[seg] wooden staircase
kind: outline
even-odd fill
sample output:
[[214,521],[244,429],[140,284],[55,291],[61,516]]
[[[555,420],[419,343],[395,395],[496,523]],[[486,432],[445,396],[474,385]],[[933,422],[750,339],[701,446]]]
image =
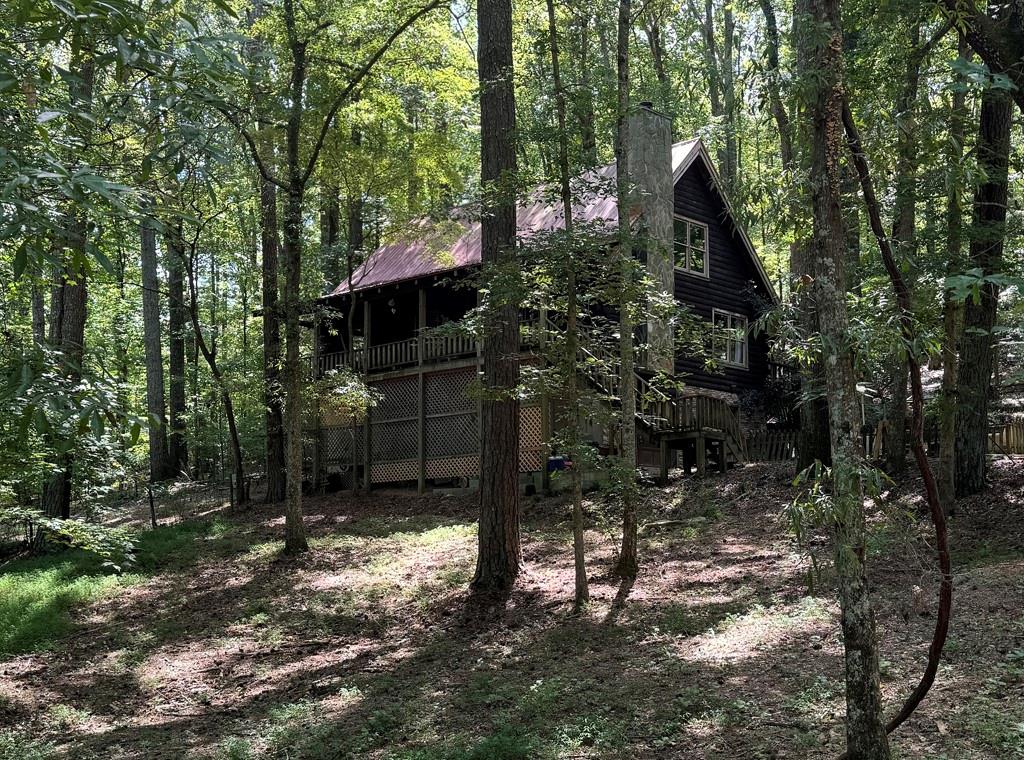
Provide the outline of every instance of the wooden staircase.
[[[709,448],[713,453],[720,470],[724,472],[729,465],[746,461],[745,441],[739,419],[738,409],[721,398],[708,395],[671,396],[650,383],[648,379],[634,371],[637,421],[660,443],[662,451],[662,471],[666,477],[668,451],[687,447],[693,442],[698,473],[703,474]],[[621,398],[620,376],[614,369],[619,360],[604,348],[582,346],[582,340],[577,357],[588,383],[597,390],[606,395],[613,404],[619,403]],[[565,332],[548,316],[545,327],[552,335],[561,336]]]

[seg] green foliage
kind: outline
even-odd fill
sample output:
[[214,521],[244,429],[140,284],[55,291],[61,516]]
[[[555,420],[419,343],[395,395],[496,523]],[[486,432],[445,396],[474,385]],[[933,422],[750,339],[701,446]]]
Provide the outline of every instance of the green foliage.
[[18,731],[6,729],[0,729],[0,760],[52,760],[58,756],[50,744],[35,740]]
[[82,605],[100,598],[114,589],[136,579],[132,576],[118,576],[105,572],[96,559],[81,552],[69,552],[13,562],[0,570],[0,654],[8,655],[49,649],[72,629],[71,614]]

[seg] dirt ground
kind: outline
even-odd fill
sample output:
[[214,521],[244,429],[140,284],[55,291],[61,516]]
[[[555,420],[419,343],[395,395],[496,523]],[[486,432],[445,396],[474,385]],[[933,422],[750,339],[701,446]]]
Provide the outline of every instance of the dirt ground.
[[[297,560],[280,557],[281,508],[258,506],[239,516],[215,509],[167,531],[170,556],[74,613],[72,630],[45,651],[0,659],[0,723],[40,737],[69,758],[560,758],[834,758],[843,749],[841,641],[825,543],[798,548],[786,514],[795,495],[788,467],[750,464],[724,476],[680,481],[650,492],[644,522],[669,521],[643,532],[641,574],[631,586],[608,576],[614,552],[614,515],[600,516],[603,504],[588,505],[597,518],[587,535],[592,604],[580,617],[571,615],[573,578],[566,504],[558,498],[524,501],[525,576],[504,608],[468,607],[465,591],[475,554],[474,497],[381,492],[360,499],[337,493],[305,501],[313,551]],[[1024,758],[1024,461],[995,465],[993,489],[959,504],[951,535],[956,570],[953,624],[936,685],[919,712],[893,737],[898,758]],[[870,563],[883,656],[883,690],[894,707],[920,676],[934,623],[936,579],[915,480],[882,494],[871,511]]]

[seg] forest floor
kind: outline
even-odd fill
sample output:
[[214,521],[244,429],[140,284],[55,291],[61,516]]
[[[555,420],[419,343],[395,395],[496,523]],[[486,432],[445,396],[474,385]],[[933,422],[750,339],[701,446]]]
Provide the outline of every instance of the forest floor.
[[[466,588],[475,561],[474,497],[383,492],[360,498],[336,494],[305,500],[312,551],[297,560],[281,557],[281,508],[259,506],[238,515],[211,503],[179,507],[174,524],[141,533],[138,565],[122,576],[110,576],[77,554],[15,560],[0,568],[0,728],[0,758],[403,758],[407,760],[550,758],[835,758],[843,747],[842,647],[825,542],[814,541],[819,571],[793,538],[786,512],[794,496],[788,467],[751,464],[726,475],[650,489],[644,522],[673,521],[643,533],[641,574],[631,586],[609,577],[615,530],[587,532],[592,603],[583,615],[572,616],[573,573],[565,501],[539,498],[524,500],[525,576],[505,606],[486,610],[467,605]],[[991,491],[960,503],[951,536],[956,572],[955,611],[946,655],[930,697],[893,739],[898,758],[1024,758],[1024,463],[997,462]],[[870,557],[887,704],[894,705],[913,687],[922,670],[934,620],[936,580],[914,478],[885,492],[872,507]]]

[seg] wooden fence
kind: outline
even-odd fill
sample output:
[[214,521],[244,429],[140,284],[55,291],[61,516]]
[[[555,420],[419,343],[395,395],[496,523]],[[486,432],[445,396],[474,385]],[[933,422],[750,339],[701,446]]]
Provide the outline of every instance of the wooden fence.
[[752,462],[765,461],[788,461],[796,458],[797,431],[759,431],[748,435],[746,439],[746,460]]
[[1015,421],[1006,424],[1002,427],[989,432],[989,453],[994,454],[1024,455],[1024,421]]

